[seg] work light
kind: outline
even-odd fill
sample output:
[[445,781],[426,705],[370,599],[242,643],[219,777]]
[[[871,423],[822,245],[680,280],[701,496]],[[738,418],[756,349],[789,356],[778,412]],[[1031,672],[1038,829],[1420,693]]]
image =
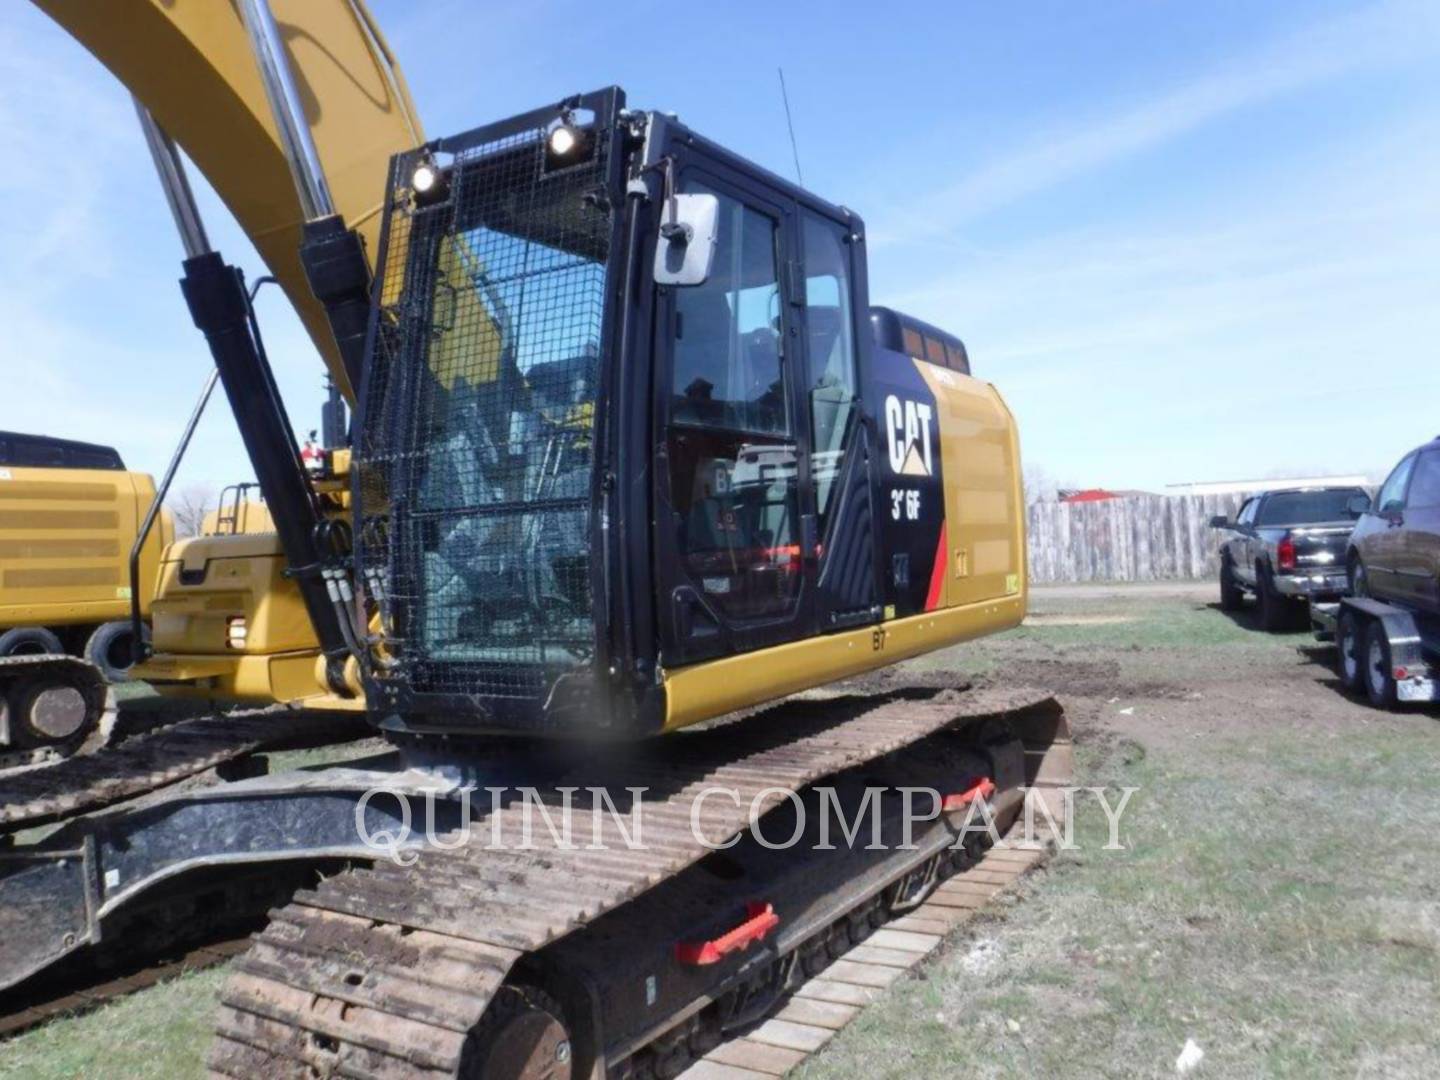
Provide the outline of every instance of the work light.
[[441,202],[449,195],[450,176],[434,159],[427,156],[421,159],[412,172],[410,178],[411,191],[417,204],[422,205],[429,205]]
[[556,157],[566,157],[573,151],[579,142],[579,135],[576,129],[567,124],[561,124],[553,129],[549,136],[549,148]]
[[412,176],[412,189],[419,195],[425,195],[431,192],[439,183],[440,177],[438,169],[432,164],[428,162],[422,162],[415,170]]
[[572,167],[592,159],[595,144],[593,130],[580,126],[569,111],[562,113],[545,135],[545,171],[549,172]]

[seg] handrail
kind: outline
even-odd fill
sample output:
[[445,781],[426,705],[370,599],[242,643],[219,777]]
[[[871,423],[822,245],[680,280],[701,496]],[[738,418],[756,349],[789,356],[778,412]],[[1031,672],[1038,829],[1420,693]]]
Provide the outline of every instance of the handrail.
[[144,636],[140,601],[139,564],[142,551],[178,469],[219,377],[218,368],[211,368],[179,442],[148,510],[130,553],[129,566],[130,590],[130,613],[132,629],[132,659],[137,662],[147,659],[152,654]]

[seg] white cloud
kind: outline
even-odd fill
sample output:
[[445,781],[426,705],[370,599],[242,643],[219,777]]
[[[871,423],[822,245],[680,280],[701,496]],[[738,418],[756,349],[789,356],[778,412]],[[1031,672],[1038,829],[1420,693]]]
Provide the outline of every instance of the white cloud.
[[981,165],[963,180],[920,197],[871,228],[871,245],[936,239],[968,221],[1017,200],[1185,134],[1224,115],[1363,68],[1397,64],[1440,53],[1440,6],[1429,0],[1386,0],[1314,25],[1152,99],[1124,106],[1099,117],[1072,118]]
[[1433,239],[1440,234],[1440,109],[1422,102],[1415,113],[1376,133],[1339,138],[1319,157],[1247,174],[1233,189],[1211,191],[1185,207],[1184,220],[1082,227],[966,258],[964,270],[926,282],[894,298],[894,305],[962,333],[979,374],[996,382],[1017,412],[1029,457],[1082,482],[1138,487],[1317,460],[1342,469],[1373,470],[1433,433],[1420,403],[1440,391],[1440,268]]

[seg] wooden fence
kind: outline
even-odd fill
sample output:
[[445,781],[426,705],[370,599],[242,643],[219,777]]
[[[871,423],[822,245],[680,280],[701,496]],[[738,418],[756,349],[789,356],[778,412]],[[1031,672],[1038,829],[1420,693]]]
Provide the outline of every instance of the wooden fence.
[[1240,495],[1171,496],[1147,495],[1084,503],[1036,502],[1028,508],[1030,580],[1037,583],[1203,579],[1218,574],[1217,553],[1221,535],[1209,527],[1209,519],[1216,514],[1235,515],[1244,497]]

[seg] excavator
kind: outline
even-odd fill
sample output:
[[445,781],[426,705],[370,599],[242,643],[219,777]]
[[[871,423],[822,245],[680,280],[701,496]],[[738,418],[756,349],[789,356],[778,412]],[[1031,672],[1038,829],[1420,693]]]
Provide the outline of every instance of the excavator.
[[[363,714],[389,751],[351,764],[163,788],[163,769],[110,756],[105,798],[92,797],[97,758],[62,792],[37,779],[0,802],[0,989],[19,987],[63,963],[194,931],[219,912],[270,910],[268,924],[230,969],[208,1062],[215,1076],[671,1077],[982,854],[995,833],[969,827],[977,811],[1000,831],[1073,771],[1064,713],[1043,690],[907,685],[894,664],[1019,625],[1027,599],[1018,431],[997,389],[972,375],[959,341],[870,301],[863,219],[727,149],[665,112],[632,106],[618,86],[575,95],[441,139],[421,135],[397,68],[359,0],[240,0],[228,5],[141,0],[117,6],[36,0],[135,93],[185,247],[181,288],[239,425],[275,531],[276,572],[254,594],[292,587],[319,648],[306,673],[318,692]],[[349,446],[311,475],[280,401],[243,274],[208,246],[175,145],[215,184],[298,309],[355,414]],[[827,809],[857,824],[837,845]],[[915,791],[933,794],[930,812],[915,814]],[[122,767],[152,778],[126,788]]]

